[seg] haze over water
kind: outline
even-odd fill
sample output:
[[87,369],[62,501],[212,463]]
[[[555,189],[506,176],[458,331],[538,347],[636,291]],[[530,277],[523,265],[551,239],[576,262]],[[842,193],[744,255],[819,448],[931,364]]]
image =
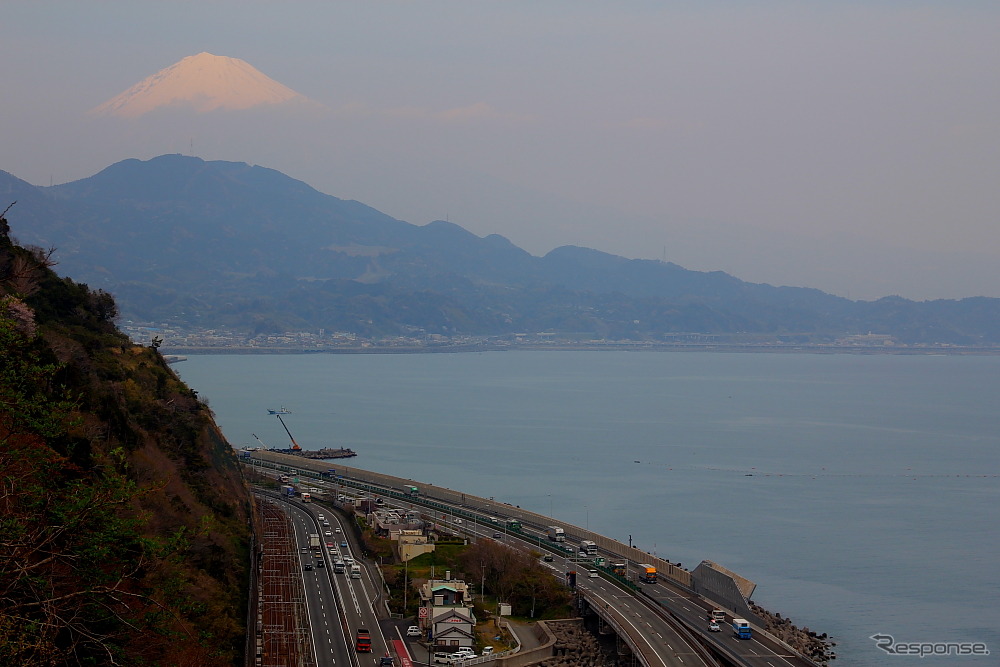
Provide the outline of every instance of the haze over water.
[[287,436],[267,410],[285,406],[294,412],[285,421],[302,447],[346,446],[360,453],[349,464],[488,496],[586,527],[691,567],[711,559],[757,582],[756,603],[837,640],[840,665],[880,665],[888,660],[869,637],[877,633],[893,635],[896,641],[986,641],[993,655],[986,658],[891,658],[902,665],[995,664],[1000,635],[991,619],[1000,601],[996,520],[1000,489],[1000,357],[678,353],[508,352],[504,353],[419,355],[192,356],[174,368],[208,401],[232,445],[257,445],[253,432],[270,446],[287,446]]

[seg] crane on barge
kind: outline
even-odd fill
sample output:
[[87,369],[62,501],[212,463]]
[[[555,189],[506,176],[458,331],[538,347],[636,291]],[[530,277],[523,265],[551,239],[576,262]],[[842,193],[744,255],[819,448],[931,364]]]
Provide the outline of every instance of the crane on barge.
[[301,451],[301,448],[294,439],[282,418],[282,414],[290,414],[291,412],[282,406],[279,410],[268,410],[269,414],[276,416],[291,440],[292,444],[291,451]]
[[[281,416],[291,414],[291,411],[282,406],[279,410],[268,409],[268,413],[277,417],[290,439],[292,444],[291,448],[285,449],[270,448],[264,447],[270,451],[297,455],[305,458],[321,460],[326,459],[336,459],[353,457],[357,455],[352,449],[342,447],[335,449],[325,447],[318,450],[305,450],[299,446]],[[254,434],[255,438],[263,445],[265,444]]]

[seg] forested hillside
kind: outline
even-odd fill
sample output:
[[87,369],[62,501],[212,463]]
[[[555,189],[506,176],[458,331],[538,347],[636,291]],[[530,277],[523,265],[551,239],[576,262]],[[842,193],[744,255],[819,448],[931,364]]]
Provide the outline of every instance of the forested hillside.
[[175,376],[155,349],[135,346],[115,328],[116,304],[110,295],[55,275],[48,251],[17,246],[10,238],[8,222],[0,216],[0,578],[0,665],[239,665],[243,653],[249,539],[248,496],[235,459],[203,402]]

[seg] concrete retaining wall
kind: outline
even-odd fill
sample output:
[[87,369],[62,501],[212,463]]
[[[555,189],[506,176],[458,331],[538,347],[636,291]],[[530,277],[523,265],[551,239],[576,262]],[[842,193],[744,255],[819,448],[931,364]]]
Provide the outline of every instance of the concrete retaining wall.
[[537,648],[505,656],[495,660],[494,664],[504,667],[526,667],[537,663],[553,655],[553,647],[556,642],[556,637],[547,626],[545,621],[538,621],[534,626],[533,631],[540,644]]
[[693,572],[694,592],[720,605],[737,617],[742,617],[761,628],[764,624],[750,609],[737,581],[728,570],[716,568],[710,561],[703,561]]

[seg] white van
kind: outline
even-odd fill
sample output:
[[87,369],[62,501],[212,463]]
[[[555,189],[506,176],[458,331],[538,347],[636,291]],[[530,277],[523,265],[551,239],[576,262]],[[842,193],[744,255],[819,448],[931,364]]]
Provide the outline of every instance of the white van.
[[597,578],[599,577],[599,573],[597,571],[593,570],[587,570],[587,576],[590,578]]

